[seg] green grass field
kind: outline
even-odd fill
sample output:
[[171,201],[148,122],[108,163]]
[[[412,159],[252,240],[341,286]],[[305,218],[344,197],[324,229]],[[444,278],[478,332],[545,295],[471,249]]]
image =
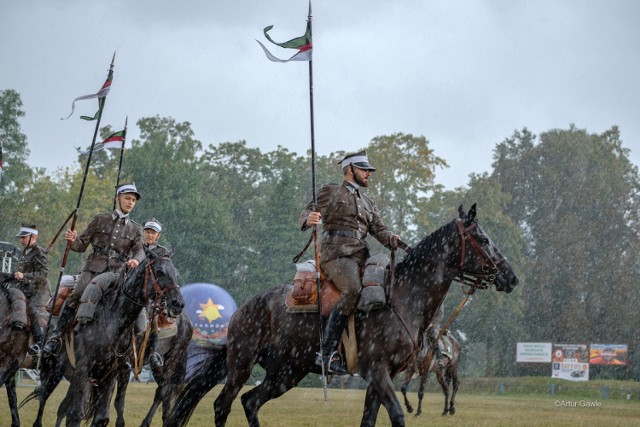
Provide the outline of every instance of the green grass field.
[[[567,397],[543,395],[469,393],[461,390],[458,395],[455,415],[444,417],[440,415],[443,405],[443,394],[434,392],[426,393],[423,405],[424,414],[418,418],[406,413],[407,426],[581,426],[640,426],[640,402],[636,399],[628,400],[613,398],[607,399],[575,396]],[[313,388],[297,388],[266,404],[260,411],[261,425],[265,427],[316,426],[359,426],[364,400],[364,390],[328,389],[328,400],[324,401],[324,390]],[[126,413],[127,426],[138,426],[145,416],[153,397],[155,384],[131,383],[127,394]],[[219,384],[200,403],[190,421],[190,426],[213,426],[213,401],[222,388]],[[57,407],[67,389],[65,381],[54,393],[48,403],[44,418],[45,426],[53,425]],[[246,422],[239,398],[234,403],[227,426],[245,426]],[[20,410],[22,425],[31,425],[37,409],[37,403],[32,401]],[[8,426],[10,421],[5,391],[0,394],[0,426]],[[382,408],[378,417],[378,426],[390,426],[386,411]],[[19,402],[32,391],[33,387],[18,387]],[[408,396],[415,407],[417,403],[417,393],[413,392]],[[161,415],[157,413],[152,426],[161,426]],[[111,426],[115,419],[115,411],[111,410]]]

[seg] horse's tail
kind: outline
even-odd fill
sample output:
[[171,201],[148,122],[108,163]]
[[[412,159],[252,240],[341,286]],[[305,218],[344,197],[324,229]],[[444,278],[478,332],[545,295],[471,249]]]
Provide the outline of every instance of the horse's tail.
[[90,387],[87,389],[88,397],[86,402],[85,411],[83,416],[83,420],[88,423],[89,421],[93,420],[96,412],[96,393],[97,387]]
[[33,391],[24,398],[18,406],[18,409],[21,409],[24,405],[33,400],[37,398],[38,398],[39,394],[41,390],[41,386],[37,386]]
[[186,425],[200,400],[217,384],[221,383],[227,375],[226,359],[227,349],[226,345],[221,346],[189,348],[189,354],[187,364],[187,369],[184,386],[176,400],[176,403],[169,421],[165,425],[169,427],[182,427]]

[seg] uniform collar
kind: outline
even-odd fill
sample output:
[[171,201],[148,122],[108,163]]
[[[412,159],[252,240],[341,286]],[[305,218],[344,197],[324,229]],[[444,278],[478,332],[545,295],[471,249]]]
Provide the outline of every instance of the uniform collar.
[[111,216],[113,220],[118,220],[116,219],[120,218],[125,220],[125,224],[128,223],[129,219],[129,214],[124,214],[120,211],[117,209],[113,211]]
[[346,188],[353,194],[354,193],[360,192],[359,191],[360,186],[358,184],[345,180],[345,184]]

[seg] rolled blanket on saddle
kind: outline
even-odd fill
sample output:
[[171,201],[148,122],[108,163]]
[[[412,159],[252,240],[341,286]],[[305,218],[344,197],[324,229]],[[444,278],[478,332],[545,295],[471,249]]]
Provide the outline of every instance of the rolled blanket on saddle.
[[357,306],[358,310],[365,312],[382,308],[386,303],[386,296],[384,286],[386,282],[386,273],[390,260],[388,256],[384,254],[377,254],[367,259],[362,279],[362,288]]
[[27,328],[28,324],[29,324],[27,312],[27,300],[23,292],[16,288],[8,288],[6,290],[11,307],[11,312],[9,316],[9,324],[12,328],[21,329]]

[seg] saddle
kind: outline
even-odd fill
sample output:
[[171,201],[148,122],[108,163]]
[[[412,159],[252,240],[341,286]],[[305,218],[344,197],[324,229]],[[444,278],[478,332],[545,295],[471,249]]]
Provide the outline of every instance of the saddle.
[[[66,275],[62,277],[58,291],[53,309],[52,315],[57,317],[60,313],[61,308],[68,296],[72,293],[75,288],[77,277],[75,276]],[[51,313],[51,309],[53,301],[53,294],[45,306],[47,312]]]
[[[362,287],[357,307],[361,311],[366,312],[383,307],[386,303],[386,288],[388,280],[387,269],[389,258],[383,254],[378,254],[367,259],[361,271]],[[287,294],[285,302],[288,313],[318,312],[318,296],[316,267],[313,259],[296,264],[296,273],[294,277],[292,290]],[[320,271],[322,316],[326,319],[340,297],[340,291],[322,269]]]
[[[366,312],[381,308],[386,304],[386,289],[389,280],[388,273],[389,258],[384,253],[368,258],[361,272],[362,282],[362,287],[356,310]],[[317,274],[314,260],[310,260],[297,264],[292,288],[287,294],[285,301],[288,313],[299,313],[318,312]],[[344,354],[347,370],[353,374],[357,369],[357,347],[354,314],[349,315],[347,327],[343,333],[339,350]],[[320,282],[322,316],[326,319],[340,297],[340,292],[330,278],[320,269]]]

